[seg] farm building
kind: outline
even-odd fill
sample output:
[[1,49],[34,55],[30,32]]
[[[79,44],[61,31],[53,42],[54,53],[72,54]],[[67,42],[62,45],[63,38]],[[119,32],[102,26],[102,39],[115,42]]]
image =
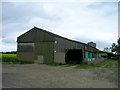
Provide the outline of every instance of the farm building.
[[72,40],[66,38],[52,33],[42,29],[35,27],[20,36],[17,39],[17,59],[20,60],[33,62],[40,63],[54,63],[52,62],[61,63],[66,63],[66,64],[70,63],[79,64],[81,63],[93,61],[98,59],[98,55],[99,51],[96,47],[96,44],[92,42],[91,42],[87,44],[80,42]]
[[99,56],[107,59],[120,59],[118,57],[120,56],[116,54],[114,54],[111,52],[99,51]]

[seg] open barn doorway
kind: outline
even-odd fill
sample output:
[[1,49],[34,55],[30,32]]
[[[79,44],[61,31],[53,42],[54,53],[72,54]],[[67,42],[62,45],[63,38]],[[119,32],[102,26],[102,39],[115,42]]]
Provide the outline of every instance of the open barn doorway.
[[67,51],[65,55],[65,60],[66,64],[81,64],[83,61],[83,54],[82,49],[71,49]]

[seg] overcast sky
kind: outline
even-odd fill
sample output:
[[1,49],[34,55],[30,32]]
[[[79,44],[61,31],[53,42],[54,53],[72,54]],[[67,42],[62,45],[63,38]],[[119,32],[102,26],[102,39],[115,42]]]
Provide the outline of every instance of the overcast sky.
[[1,51],[13,51],[17,50],[17,37],[35,26],[46,30],[70,39],[78,41],[85,43],[87,43],[91,41],[95,42],[97,44],[97,48],[102,50],[105,47],[109,47],[114,43],[117,41],[118,35],[118,3],[116,2],[60,2],[33,2],[6,2],[2,3],[2,46],[0,46]]

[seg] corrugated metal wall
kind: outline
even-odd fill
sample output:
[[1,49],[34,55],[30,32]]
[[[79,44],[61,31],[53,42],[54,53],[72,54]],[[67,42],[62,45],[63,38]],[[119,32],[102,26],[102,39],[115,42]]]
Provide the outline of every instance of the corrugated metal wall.
[[[54,48],[55,54],[53,55],[57,55],[58,59],[60,57],[60,58],[64,56],[60,56],[60,54],[58,53],[63,53],[65,55],[68,50],[71,49],[82,49],[83,54],[82,57],[84,63],[84,58],[96,58],[96,54],[98,53],[98,50],[90,46],[80,43],[79,43],[65,39],[64,38],[56,37],[55,40]],[[88,56],[89,55],[88,57],[86,53],[85,55],[85,52],[89,52]],[[57,62],[57,58],[55,58],[56,63]],[[65,57],[63,60],[63,57],[61,61],[65,60]]]
[[34,62],[34,43],[18,43],[17,46],[17,59],[23,61],[27,61]]
[[80,43],[75,42],[65,39],[59,37],[55,37],[55,38],[56,44],[55,42],[54,48],[56,52],[65,52],[66,49],[82,49],[84,51],[88,51],[96,53],[99,51],[94,48],[88,45],[87,45]]
[[53,57],[53,50],[54,52],[53,48],[54,44],[53,46],[53,42],[39,42],[35,43],[35,59],[36,61],[38,56],[43,56],[43,62],[45,63],[49,63],[53,62],[54,58]]
[[54,41],[54,36],[42,30],[38,30],[37,28],[34,28],[29,31],[25,33],[19,37],[18,36],[17,42],[20,42],[18,43],[23,42],[30,42],[28,43],[33,42],[47,41]]
[[82,44],[73,42],[62,38],[57,37],[55,38],[57,42],[56,44],[55,42],[54,49],[56,52],[64,52],[68,49],[83,49],[84,51],[84,45]]
[[[83,53],[84,51],[84,45],[82,44],[73,42],[63,38],[57,37],[55,37],[54,52],[55,50],[54,54],[55,56],[53,57],[58,57],[53,60],[56,62],[66,63],[65,62],[65,56],[66,52],[70,49],[82,49]],[[84,52],[82,57],[83,59],[84,54]],[[64,55],[64,56],[63,57],[63,55]],[[60,58],[60,59],[59,60],[59,58]]]

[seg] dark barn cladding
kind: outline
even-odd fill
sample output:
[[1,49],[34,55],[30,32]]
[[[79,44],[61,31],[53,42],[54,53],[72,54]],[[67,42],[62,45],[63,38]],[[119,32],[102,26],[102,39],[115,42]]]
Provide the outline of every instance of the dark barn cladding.
[[87,63],[97,61],[98,55],[98,49],[96,49],[96,44],[92,42],[91,42],[87,44],[80,42],[71,40],[60,36],[47,31],[36,27],[33,28],[27,32],[23,34],[17,38],[17,56],[18,60],[28,61],[38,63],[54,63],[52,62],[61,63],[71,63],[76,64]]

